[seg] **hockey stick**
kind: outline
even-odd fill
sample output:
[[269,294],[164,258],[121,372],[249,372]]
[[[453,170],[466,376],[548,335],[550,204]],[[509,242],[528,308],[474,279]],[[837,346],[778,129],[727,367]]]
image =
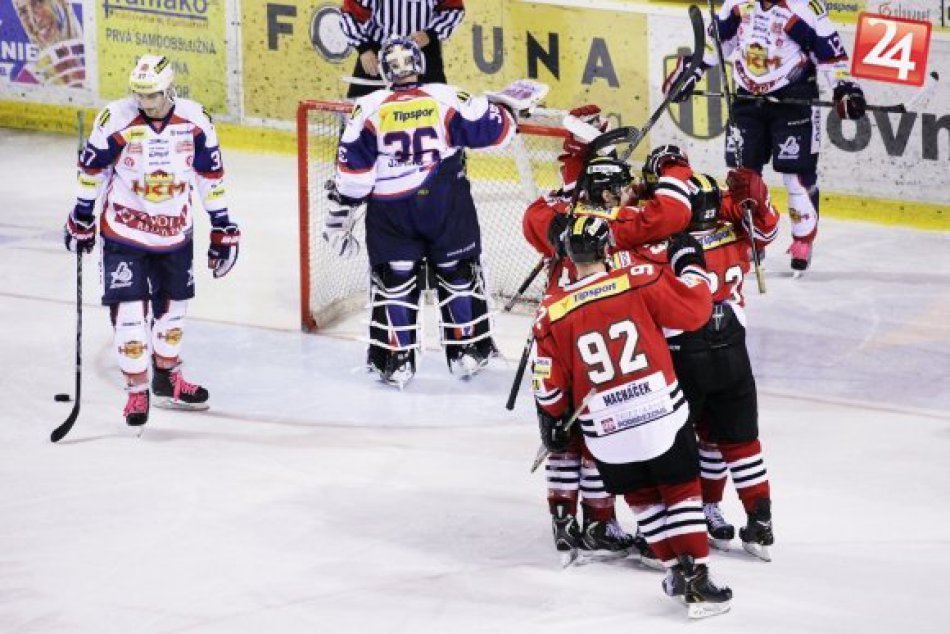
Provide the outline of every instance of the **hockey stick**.
[[[83,253],[77,244],[76,253],[76,314],[77,318],[76,335],[75,366],[75,396],[73,408],[65,421],[52,432],[50,438],[51,442],[56,443],[68,434],[78,417],[80,409],[82,362],[81,348],[82,340],[82,257]],[[82,153],[83,147],[84,123],[82,110],[79,110],[77,116],[78,151]]]
[[[731,86],[725,65],[725,60],[713,0],[707,0],[711,23],[711,30],[719,64],[719,71],[722,85],[725,91],[723,95],[727,106],[727,134],[733,141],[737,168],[742,166],[742,157],[743,139],[734,123],[733,108],[735,92]],[[751,207],[743,202],[742,206],[748,228],[748,234],[752,261],[759,293],[763,295],[766,291],[764,276],[761,265],[761,258],[755,243],[753,217]]]
[[517,301],[532,283],[544,267],[546,262],[546,258],[542,257],[529,273],[528,275],[516,291],[514,295],[510,298],[503,308],[503,312],[510,312]]
[[677,82],[671,87],[666,96],[659,106],[630,142],[627,148],[619,157],[621,161],[626,161],[639,144],[669,107],[674,97],[682,87],[685,82],[702,61],[705,42],[705,32],[701,10],[695,5],[690,5],[688,11],[694,38],[694,43],[687,71],[682,74]]
[[533,327],[525,343],[516,373],[510,389],[509,395],[505,406],[507,410],[512,411],[515,405],[529,357],[534,340],[534,331]]
[[[582,411],[584,410],[588,403],[596,394],[596,389],[592,388],[584,398],[579,406],[575,410],[565,425],[565,432],[569,432]],[[540,465],[547,457],[550,453],[542,442],[531,466],[530,473],[534,473]]]
[[[939,73],[933,70],[928,77],[923,87],[909,100],[904,104],[883,105],[867,104],[864,110],[890,113],[909,113],[929,100],[939,81]],[[742,100],[761,101],[778,104],[799,105],[829,108],[833,108],[837,105],[832,101],[813,99],[781,98],[769,95],[735,94],[732,98]],[[724,98],[728,100],[728,96],[721,92],[695,90],[692,95],[713,99]]]

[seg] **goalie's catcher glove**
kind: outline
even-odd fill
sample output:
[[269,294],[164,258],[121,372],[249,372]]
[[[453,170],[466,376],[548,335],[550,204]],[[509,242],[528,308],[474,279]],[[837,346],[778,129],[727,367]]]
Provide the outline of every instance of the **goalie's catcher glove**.
[[552,453],[559,453],[567,450],[570,442],[570,432],[566,425],[568,417],[561,417],[559,418],[552,416],[539,406],[537,408],[540,434],[542,443],[547,450]]
[[866,102],[863,91],[858,84],[850,81],[841,81],[835,87],[833,93],[833,100],[835,107],[837,113],[841,119],[859,119],[865,116],[866,108]]
[[513,82],[498,91],[486,92],[485,96],[490,102],[505,107],[514,117],[529,116],[549,91],[550,87],[544,83],[528,79],[521,79]]
[[672,100],[677,103],[685,101],[691,96],[694,91],[699,80],[701,80],[705,70],[702,64],[698,65],[691,73],[688,67],[688,58],[684,56],[678,57],[676,66],[663,82],[662,89],[663,94],[666,95],[674,88],[681,78],[685,76],[685,80],[680,88],[673,95]]
[[96,238],[95,217],[92,215],[77,215],[75,209],[68,217],[64,227],[64,237],[65,247],[72,252],[78,252],[91,253],[95,245]]
[[674,273],[678,277],[684,272],[687,267],[697,267],[702,270],[696,272],[705,272],[705,259],[702,245],[689,233],[683,232],[671,236],[668,243],[667,250],[670,265]]
[[213,219],[214,225],[210,233],[210,242],[208,252],[208,268],[213,270],[213,278],[221,278],[228,274],[235,264],[238,258],[240,238],[241,234],[238,225],[230,221],[226,214]]
[[333,181],[329,180],[326,184],[328,205],[327,213],[325,217],[322,235],[336,255],[345,258],[350,258],[359,254],[360,244],[353,232],[357,216],[356,212],[363,202],[345,196],[339,193]]

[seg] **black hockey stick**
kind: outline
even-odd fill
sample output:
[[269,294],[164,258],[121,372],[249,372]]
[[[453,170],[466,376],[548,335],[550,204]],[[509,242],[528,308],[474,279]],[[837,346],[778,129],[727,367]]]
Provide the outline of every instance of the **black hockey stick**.
[[[77,318],[76,335],[75,366],[75,395],[73,408],[65,421],[52,432],[50,438],[51,442],[56,443],[68,434],[78,417],[80,409],[82,364],[81,346],[82,342],[82,261],[83,251],[77,244],[76,249],[76,314]],[[84,123],[82,110],[77,112],[78,145],[79,152],[82,152],[83,146]]]
[[[725,65],[725,59],[715,11],[712,0],[707,0],[711,23],[711,30],[717,55],[721,84],[725,92],[721,94],[725,99],[727,110],[727,137],[732,138],[736,167],[742,167],[743,140],[734,122],[733,107],[736,92],[731,85]],[[764,275],[761,265],[761,257],[756,247],[754,233],[754,221],[751,207],[744,200],[741,204],[748,229],[748,234],[752,261],[759,293],[763,295],[766,291]]]
[[[864,110],[890,113],[908,113],[925,102],[936,88],[939,78],[939,73],[932,71],[920,91],[905,103],[888,105],[867,104]],[[828,108],[833,108],[837,105],[832,101],[816,99],[782,98],[769,95],[735,94],[734,99],[757,101],[780,104],[799,105]],[[723,98],[729,99],[726,93],[720,92],[695,90],[692,95],[714,99]]]
[[510,312],[515,304],[521,296],[533,282],[544,267],[545,265],[546,259],[542,257],[529,273],[528,275],[516,291],[514,295],[510,298],[503,308],[503,312]]

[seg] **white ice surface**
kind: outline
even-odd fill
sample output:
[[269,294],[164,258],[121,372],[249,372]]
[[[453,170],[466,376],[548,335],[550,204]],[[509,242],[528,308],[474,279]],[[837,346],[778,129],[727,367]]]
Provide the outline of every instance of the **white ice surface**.
[[[218,281],[196,266],[199,288],[186,335],[187,374],[211,388],[213,409],[203,414],[155,410],[141,439],[120,420],[124,397],[111,351],[107,313],[99,306],[96,258],[86,258],[83,409],[72,434],[55,446],[47,438],[71,407],[51,400],[55,392],[73,392],[74,259],[61,248],[61,223],[71,204],[73,142],[65,138],[0,130],[0,596],[0,633],[513,632],[680,632],[687,625],[683,608],[661,595],[659,575],[626,562],[559,569],[551,544],[542,475],[527,473],[538,439],[530,400],[524,392],[514,414],[502,407],[528,323],[519,317],[503,320],[501,342],[512,366],[497,363],[468,384],[450,378],[437,351],[429,353],[418,376],[404,393],[382,388],[358,369],[364,351],[345,327],[332,337],[298,333],[294,160],[232,153],[227,157],[232,207],[244,230],[240,263],[230,276]],[[827,221],[822,226],[812,273],[795,282],[786,275],[788,228],[767,258],[769,293],[761,297],[750,287],[750,346],[759,379],[762,438],[773,485],[776,540],[770,565],[736,552],[713,555],[713,573],[735,590],[732,613],[693,626],[708,632],[946,632],[944,613],[950,590],[950,465],[950,241],[948,235]],[[727,491],[726,513],[736,524],[743,520],[734,493]],[[200,220],[196,252],[206,248],[205,223]]]

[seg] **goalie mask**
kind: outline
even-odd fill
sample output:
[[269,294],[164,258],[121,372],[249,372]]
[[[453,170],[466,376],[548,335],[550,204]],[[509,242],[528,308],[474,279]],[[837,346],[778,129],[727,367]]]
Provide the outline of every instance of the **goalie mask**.
[[167,57],[158,55],[142,55],[130,75],[129,84],[130,90],[142,111],[159,110],[175,99],[175,91],[173,86],[174,78],[174,70]]
[[[585,168],[581,180],[581,194],[585,197],[587,204],[603,207],[612,204],[619,204],[622,190],[630,184],[632,177],[629,167],[626,163],[615,158],[607,156],[593,158]],[[618,200],[613,203],[609,203],[604,200],[605,191]]]
[[688,231],[699,231],[711,229],[716,226],[722,198],[721,191],[715,179],[709,175],[696,173],[688,180],[688,186],[692,217],[688,227]]
[[391,86],[399,81],[412,76],[422,76],[425,72],[425,59],[418,45],[411,38],[398,36],[389,39],[384,42],[379,54],[379,61],[381,74],[386,83]]
[[589,263],[606,260],[607,255],[607,248],[612,245],[612,237],[608,221],[601,217],[582,215],[571,219],[562,237],[565,252],[574,263]]

